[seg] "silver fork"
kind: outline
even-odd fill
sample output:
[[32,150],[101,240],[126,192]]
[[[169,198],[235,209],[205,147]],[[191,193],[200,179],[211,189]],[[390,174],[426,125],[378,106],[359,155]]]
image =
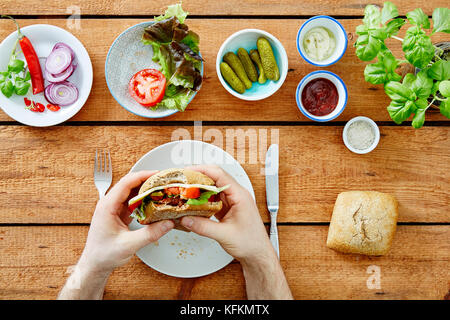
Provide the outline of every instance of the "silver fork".
[[104,197],[112,182],[112,170],[110,154],[109,149],[108,151],[98,152],[97,149],[95,154],[94,171],[94,182],[97,189],[99,193],[99,198]]

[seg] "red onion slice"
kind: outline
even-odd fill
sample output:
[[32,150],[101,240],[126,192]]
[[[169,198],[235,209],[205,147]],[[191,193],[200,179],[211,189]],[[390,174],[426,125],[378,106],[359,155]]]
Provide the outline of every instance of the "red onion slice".
[[65,81],[60,83],[52,83],[46,87],[45,91],[45,95],[47,99],[50,103],[55,104],[61,106],[65,106],[73,104],[78,98],[78,91],[77,87],[68,81]]
[[75,54],[72,48],[68,45],[64,43],[60,42],[58,43],[56,43],[53,48],[52,51],[57,49],[60,48],[67,48],[71,53],[72,60],[75,59]]
[[54,74],[49,73],[48,70],[45,70],[44,73],[45,78],[50,82],[55,83],[61,82],[65,80],[71,76],[75,69],[74,65],[72,63],[66,70],[59,74],[54,75]]
[[48,57],[46,61],[45,68],[49,73],[54,74],[59,74],[63,72],[71,65],[72,61],[72,56],[71,52],[68,48],[64,47],[60,47],[52,51]]

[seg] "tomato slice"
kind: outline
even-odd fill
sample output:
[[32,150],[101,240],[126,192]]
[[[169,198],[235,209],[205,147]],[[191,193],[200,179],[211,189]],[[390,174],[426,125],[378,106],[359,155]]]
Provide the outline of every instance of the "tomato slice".
[[60,110],[60,107],[57,105],[51,104],[47,104],[47,108],[52,111],[54,112]]
[[135,209],[141,205],[142,201],[143,200],[140,200],[128,206],[128,209],[131,214]]
[[182,196],[187,199],[195,199],[199,197],[200,197],[200,189],[195,187],[190,187],[192,188],[184,188],[181,193]]
[[166,188],[165,191],[167,195],[179,195],[180,193],[180,188],[178,187],[169,187],[171,188]]
[[131,79],[129,83],[129,92],[132,97],[140,104],[144,106],[149,107],[153,106],[160,102],[164,98],[166,83],[166,79],[164,75],[159,71],[155,69],[144,69],[135,74]]

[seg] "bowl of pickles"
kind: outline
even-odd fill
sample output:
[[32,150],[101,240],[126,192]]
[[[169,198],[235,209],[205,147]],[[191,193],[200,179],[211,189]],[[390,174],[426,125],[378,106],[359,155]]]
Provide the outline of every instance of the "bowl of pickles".
[[256,29],[244,29],[233,34],[225,40],[218,52],[216,62],[216,69],[219,80],[225,89],[231,94],[241,99],[253,101],[265,99],[275,93],[283,84],[287,75],[288,67],[288,60],[286,52],[280,41],[268,32]]

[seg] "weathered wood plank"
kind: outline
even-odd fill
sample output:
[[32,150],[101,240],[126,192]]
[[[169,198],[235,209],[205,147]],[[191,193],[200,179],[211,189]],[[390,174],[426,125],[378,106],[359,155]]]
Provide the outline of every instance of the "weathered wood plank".
[[[163,120],[186,120],[265,121],[311,121],[300,113],[295,101],[295,91],[300,80],[308,73],[319,69],[306,63],[300,56],[296,48],[296,34],[304,20],[267,19],[263,20],[233,19],[196,19],[188,21],[189,27],[199,33],[201,40],[201,51],[205,61],[205,75],[203,87],[185,112],[180,112]],[[216,55],[223,41],[234,32],[247,28],[256,28],[265,30],[276,36],[284,45],[288,55],[290,71],[285,82],[278,92],[269,98],[257,102],[243,101],[234,97],[223,88],[217,77],[215,66]],[[104,63],[110,46],[118,35],[127,28],[145,20],[129,19],[81,19],[81,30],[71,31],[83,42],[91,57],[95,75],[91,95],[86,104],[78,114],[71,119],[77,121],[142,121],[150,119],[136,116],[123,109],[113,98],[107,87],[104,75]],[[361,23],[360,19],[341,20],[349,35],[349,47],[341,61],[327,69],[341,76],[347,85],[349,92],[349,99],[346,109],[335,121],[344,121],[360,115],[367,116],[377,121],[391,121],[386,107],[390,102],[381,86],[375,86],[365,82],[363,72],[366,64],[357,59],[352,46],[355,39],[354,31],[356,26]],[[67,29],[66,21],[62,19],[48,19],[30,20],[18,20],[22,26],[38,23],[46,23],[56,25]],[[5,37],[16,28],[10,21],[2,19],[0,23],[0,40]],[[438,113],[427,113],[427,121],[434,120],[444,121],[448,119]],[[398,55],[401,51],[400,42],[392,40],[393,52]],[[0,110],[0,121],[12,121],[7,115]],[[445,40],[445,35],[439,34],[432,37],[437,41]]]
[[[448,266],[450,255],[450,226],[399,226],[390,253],[383,257],[370,257],[340,254],[325,247],[328,226],[281,226],[280,231],[280,243],[281,261],[295,299],[443,299],[449,290],[450,272]],[[0,299],[54,299],[67,278],[67,268],[75,263],[82,251],[87,233],[88,227],[0,227]],[[127,265],[116,270],[108,282],[105,294],[105,299],[245,299],[245,289],[240,264],[235,261],[223,269],[209,276],[193,279],[179,279],[163,275],[149,268],[135,256]],[[381,289],[368,289],[366,282],[370,275],[367,271],[369,266],[380,267]]]
[[[280,156],[280,206],[279,220],[283,222],[328,222],[338,193],[348,190],[374,190],[392,193],[398,198],[400,205],[399,222],[449,222],[450,182],[448,167],[450,160],[450,127],[425,127],[418,131],[408,127],[381,127],[381,141],[376,150],[366,155],[356,155],[347,150],[342,141],[342,127],[326,126],[237,127],[203,127],[204,142],[215,142],[241,161],[253,184],[259,208],[264,220],[269,221],[265,203],[265,185],[263,171],[264,154],[268,144],[278,142],[270,135],[279,132]],[[114,175],[113,183],[129,171],[133,164],[148,151],[162,144],[179,139],[176,126],[151,127],[141,126],[98,127],[94,126],[66,126],[42,129],[19,126],[2,126],[0,130],[0,161],[2,165],[0,171],[0,223],[89,223],[98,195],[93,182],[93,165],[95,149],[104,148],[111,150]],[[232,133],[242,136],[254,134],[260,143],[239,142],[233,138]],[[217,134],[215,140],[207,135],[214,132],[208,129],[217,129],[223,136],[222,145]],[[194,138],[193,127],[186,127],[188,135],[185,139]],[[265,129],[268,137],[266,146],[263,137]],[[254,150],[254,159],[249,157],[249,150]],[[235,141],[233,149],[225,147]]]
[[[363,15],[363,10],[366,4],[371,4],[375,2],[366,0],[360,1],[332,0],[307,0],[303,1],[285,0],[281,3],[269,0],[249,1],[230,0],[225,2],[219,1],[188,0],[183,2],[183,8],[194,15],[315,15],[319,14],[355,16]],[[121,0],[110,1],[82,0],[67,0],[46,2],[44,6],[41,1],[33,0],[22,3],[11,0],[3,0],[0,4],[0,11],[5,14],[42,15],[66,15],[74,13],[73,6],[78,7],[82,15],[159,15],[174,1],[143,1]],[[425,2],[418,0],[393,0],[403,15],[417,7],[421,7],[429,16],[435,7],[444,7],[447,3],[443,0],[437,0]],[[382,1],[376,4],[382,5]]]

